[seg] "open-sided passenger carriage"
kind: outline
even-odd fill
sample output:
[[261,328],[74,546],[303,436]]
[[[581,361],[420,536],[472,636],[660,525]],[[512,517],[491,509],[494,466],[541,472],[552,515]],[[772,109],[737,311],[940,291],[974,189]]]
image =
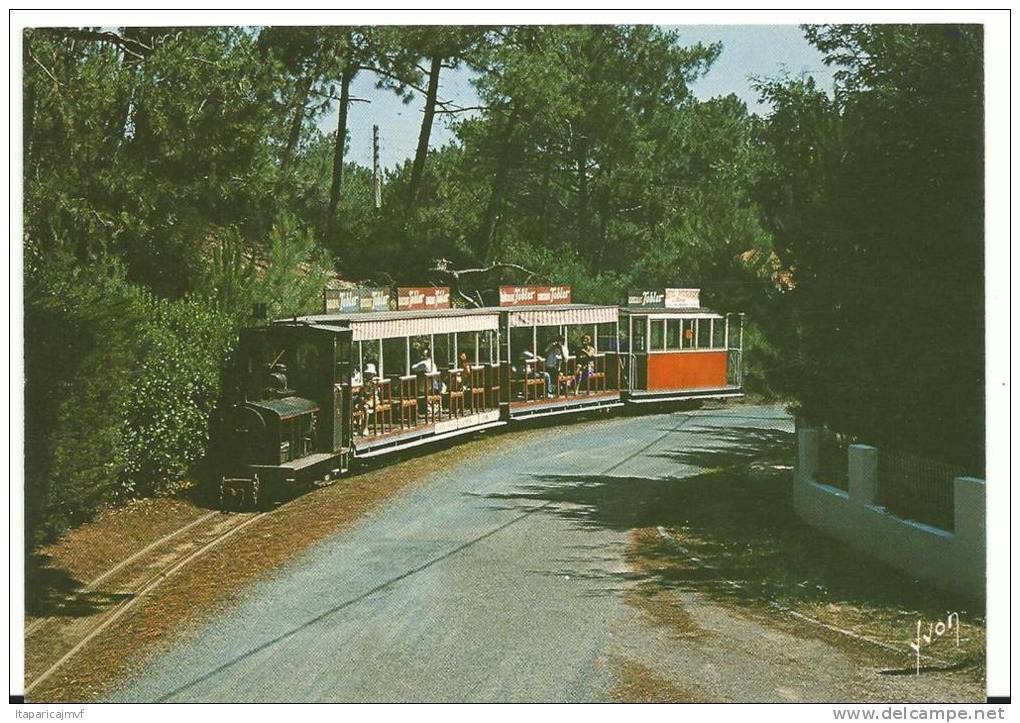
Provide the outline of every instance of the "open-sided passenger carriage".
[[[505,348],[505,358],[510,360],[504,381],[510,393],[505,395],[508,420],[621,406],[621,398],[618,350],[618,307],[571,303],[571,287],[508,286],[500,288],[501,318]],[[556,346],[559,339],[565,340],[566,355],[554,353],[550,364],[550,350]],[[582,354],[582,339],[587,339],[593,353]]]
[[[498,369],[498,343],[499,313],[493,309],[433,308],[425,311],[420,309],[315,315],[301,319],[312,324],[347,329],[351,332],[352,445],[356,457],[364,458],[502,424],[499,403]],[[466,355],[467,369],[460,364],[461,354]]]

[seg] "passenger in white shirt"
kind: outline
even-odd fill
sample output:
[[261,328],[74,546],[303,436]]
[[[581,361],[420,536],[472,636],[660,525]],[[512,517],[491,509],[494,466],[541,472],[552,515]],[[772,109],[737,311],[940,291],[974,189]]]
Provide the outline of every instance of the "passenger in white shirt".
[[[427,347],[421,350],[421,359],[411,366],[411,371],[416,374],[434,374],[439,370],[431,356],[430,350]],[[437,376],[432,381],[432,391],[441,393],[445,391],[445,386]]]

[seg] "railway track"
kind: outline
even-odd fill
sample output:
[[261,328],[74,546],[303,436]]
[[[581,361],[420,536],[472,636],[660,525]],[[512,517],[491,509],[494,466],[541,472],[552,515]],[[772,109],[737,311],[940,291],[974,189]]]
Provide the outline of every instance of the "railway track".
[[51,677],[101,634],[119,621],[149,594],[177,572],[203,556],[225,540],[272,512],[226,514],[211,512],[177,529],[126,558],[89,582],[78,591],[78,595],[105,597],[107,604],[94,613],[77,617],[52,616],[35,620],[26,627],[26,644],[43,652],[34,656],[34,669],[26,669],[27,695]]

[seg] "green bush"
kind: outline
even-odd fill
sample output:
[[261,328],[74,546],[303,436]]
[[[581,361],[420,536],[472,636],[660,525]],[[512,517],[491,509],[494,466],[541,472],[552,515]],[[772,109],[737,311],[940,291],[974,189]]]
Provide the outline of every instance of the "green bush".
[[185,486],[207,454],[212,416],[221,397],[222,377],[239,327],[249,322],[252,302],[267,301],[274,316],[316,310],[328,267],[313,240],[292,218],[284,216],[269,231],[263,262],[256,263],[254,253],[242,251],[239,235],[227,229],[210,245],[210,258],[194,292],[178,299],[162,298],[129,279],[123,263],[109,258],[84,264],[59,250],[40,253],[32,243],[26,245],[25,357],[26,381],[26,525],[29,547],[51,540],[63,530],[90,518],[100,506],[133,497],[174,494]]
[[50,540],[67,528],[88,519],[102,505],[135,496],[172,493],[206,451],[209,417],[219,395],[221,366],[229,350],[233,332],[224,315],[210,310],[197,299],[165,300],[129,283],[118,265],[98,264],[63,271],[57,264],[33,277],[26,295],[26,527],[30,546]]
[[137,292],[137,302],[143,313],[143,320],[137,325],[135,337],[138,348],[137,366],[121,404],[122,417],[123,467],[119,470],[122,490],[134,494],[155,495],[172,493],[206,451],[209,435],[209,419],[220,393],[220,371],[229,353],[233,336],[228,319],[195,299],[172,301],[156,298],[145,292]]

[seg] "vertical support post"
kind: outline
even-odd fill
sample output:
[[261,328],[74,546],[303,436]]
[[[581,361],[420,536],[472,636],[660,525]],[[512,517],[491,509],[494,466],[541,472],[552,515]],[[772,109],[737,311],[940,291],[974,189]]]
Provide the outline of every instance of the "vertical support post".
[[801,483],[813,480],[817,474],[818,466],[819,441],[820,435],[819,430],[815,428],[802,427],[797,430],[798,445],[797,450],[797,464],[795,478]]
[[474,334],[475,339],[474,350],[474,364],[477,366],[479,363],[479,355],[480,337],[480,333],[476,331]]
[[742,311],[740,315],[739,350],[738,355],[738,363],[737,376],[738,384],[742,386],[743,358],[743,341],[745,322],[745,315]]
[[376,209],[381,209],[381,180],[379,156],[379,125],[373,125],[373,177],[374,205]]
[[986,587],[986,540],[988,539],[986,513],[986,484],[984,480],[970,477],[956,477],[954,481],[954,541],[957,575],[961,579],[963,587],[976,597],[982,594]]
[[634,368],[636,361],[634,350],[633,323],[633,316],[628,315],[628,355],[629,359],[628,368],[628,390],[634,390],[634,385],[635,370]]
[[860,506],[866,506],[874,504],[877,497],[878,469],[878,449],[872,446],[860,444],[853,444],[848,447],[848,494],[851,501]]
[[406,347],[405,362],[405,366],[404,375],[410,374],[411,362],[410,341],[410,337],[405,337]]
[[383,351],[383,342],[381,338],[377,341],[378,363],[378,374],[381,380],[384,376],[385,372],[384,368]]

